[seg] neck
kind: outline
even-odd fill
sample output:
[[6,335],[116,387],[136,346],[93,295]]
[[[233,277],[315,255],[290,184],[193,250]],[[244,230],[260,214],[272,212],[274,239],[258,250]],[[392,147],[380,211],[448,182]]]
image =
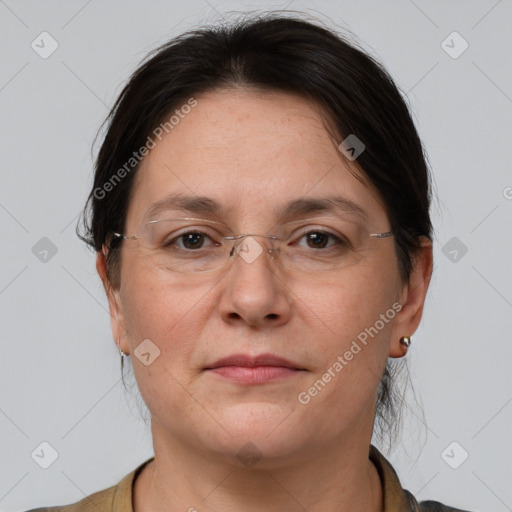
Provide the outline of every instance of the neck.
[[306,510],[310,512],[333,510],[340,512],[382,512],[383,500],[380,478],[375,467],[368,458],[369,440],[342,442],[323,451],[315,447],[314,452],[293,456],[285,461],[272,461],[264,467],[257,462],[251,468],[241,467],[233,461],[220,461],[218,457],[198,453],[190,447],[167,441],[163,443],[154,431],[155,459],[142,470],[134,485],[134,512],[186,511],[190,512],[231,511],[259,512],[263,509],[267,512]]

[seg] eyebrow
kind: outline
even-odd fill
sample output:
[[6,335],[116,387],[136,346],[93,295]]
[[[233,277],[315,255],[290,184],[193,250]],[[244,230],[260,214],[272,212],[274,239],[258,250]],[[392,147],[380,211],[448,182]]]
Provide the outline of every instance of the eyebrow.
[[319,212],[331,214],[337,214],[342,213],[358,215],[361,219],[366,221],[368,218],[367,214],[363,208],[352,201],[346,198],[339,196],[330,196],[318,198],[302,198],[291,201],[276,211],[279,218],[287,219]]
[[213,199],[203,196],[188,196],[178,193],[174,193],[161,200],[154,203],[145,213],[145,219],[151,219],[165,211],[181,211],[187,213],[196,213],[203,214],[218,215],[222,213],[223,209],[221,205]]
[[[366,221],[368,216],[364,209],[354,202],[346,198],[339,196],[326,196],[328,197],[308,198],[301,198],[290,201],[283,206],[276,209],[275,212],[276,216],[282,220],[287,220],[313,213],[318,213],[337,214],[342,213],[355,215]],[[221,216],[225,213],[225,208],[215,200],[205,196],[189,196],[178,193],[174,193],[155,203],[146,211],[145,218],[149,220],[166,211],[176,211],[195,214],[203,214]]]

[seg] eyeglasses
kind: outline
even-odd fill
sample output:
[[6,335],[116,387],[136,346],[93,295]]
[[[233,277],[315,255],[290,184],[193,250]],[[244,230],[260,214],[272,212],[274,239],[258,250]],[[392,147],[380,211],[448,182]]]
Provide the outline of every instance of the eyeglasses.
[[191,273],[212,271],[228,267],[235,260],[234,256],[238,255],[248,264],[252,263],[263,254],[268,254],[272,260],[278,260],[284,267],[301,272],[320,272],[337,270],[354,264],[365,258],[371,250],[379,249],[375,245],[375,239],[384,239],[393,235],[393,231],[372,233],[359,223],[350,220],[331,217],[304,219],[285,223],[277,227],[272,235],[248,233],[235,235],[226,224],[216,221],[193,218],[183,218],[152,220],[142,225],[137,234],[127,236],[113,231],[111,236],[124,240],[137,240],[144,251],[146,257],[150,258],[153,264],[173,272]]

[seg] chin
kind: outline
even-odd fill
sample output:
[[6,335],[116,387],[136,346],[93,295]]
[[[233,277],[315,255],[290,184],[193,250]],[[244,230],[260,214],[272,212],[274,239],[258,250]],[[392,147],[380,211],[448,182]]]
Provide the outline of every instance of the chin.
[[211,433],[205,441],[209,448],[239,466],[252,467],[260,469],[269,469],[296,452],[304,442],[302,438],[304,434],[298,423],[292,407],[281,404],[271,404],[264,402],[248,402],[227,407],[222,411],[217,410],[214,415],[216,419],[225,429],[218,436],[212,437]]

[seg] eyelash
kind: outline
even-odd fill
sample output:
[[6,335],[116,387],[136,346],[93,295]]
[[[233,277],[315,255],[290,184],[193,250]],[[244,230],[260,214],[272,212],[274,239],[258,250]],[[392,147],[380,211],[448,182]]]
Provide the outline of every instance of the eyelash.
[[300,240],[306,236],[312,234],[318,234],[325,235],[331,238],[332,239],[334,239],[335,243],[324,248],[320,248],[326,250],[331,248],[337,245],[346,245],[345,241],[343,240],[338,236],[331,232],[323,230],[315,229],[317,230],[310,230],[301,234],[298,240]]

